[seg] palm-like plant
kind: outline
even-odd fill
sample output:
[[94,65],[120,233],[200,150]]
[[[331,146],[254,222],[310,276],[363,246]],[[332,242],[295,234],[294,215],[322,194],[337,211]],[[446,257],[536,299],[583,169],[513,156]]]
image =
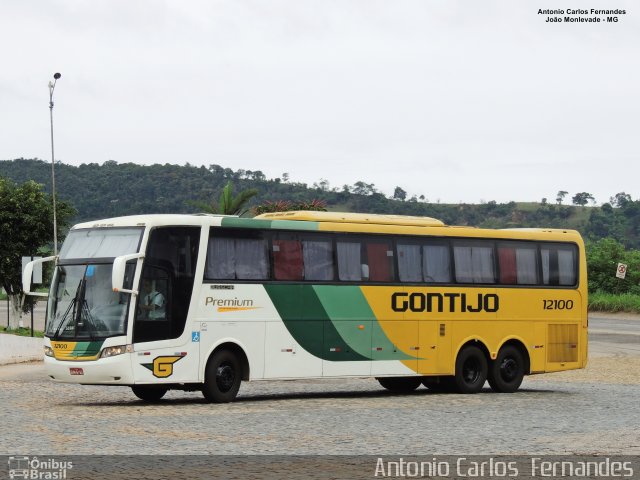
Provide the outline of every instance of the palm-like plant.
[[229,215],[237,215],[241,216],[249,210],[245,207],[248,201],[259,192],[255,189],[250,189],[239,192],[235,197],[233,194],[233,186],[231,182],[228,182],[223,189],[217,202],[214,200],[210,203],[195,201],[189,203],[207,213]]

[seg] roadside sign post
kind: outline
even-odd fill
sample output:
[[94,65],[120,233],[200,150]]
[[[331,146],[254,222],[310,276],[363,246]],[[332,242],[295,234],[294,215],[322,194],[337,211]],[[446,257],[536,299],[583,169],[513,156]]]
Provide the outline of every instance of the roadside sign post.
[[618,263],[617,266],[616,273],[616,277],[620,279],[625,279],[626,274],[627,270],[627,265],[622,263]]
[[[42,284],[42,264],[40,263],[35,265],[33,270],[32,277],[32,284]],[[23,256],[22,259],[22,272],[24,272],[27,264],[32,261],[41,259],[43,257],[35,256]],[[31,333],[31,337],[34,337],[34,307],[32,306],[30,313],[30,318],[31,322],[30,327]]]

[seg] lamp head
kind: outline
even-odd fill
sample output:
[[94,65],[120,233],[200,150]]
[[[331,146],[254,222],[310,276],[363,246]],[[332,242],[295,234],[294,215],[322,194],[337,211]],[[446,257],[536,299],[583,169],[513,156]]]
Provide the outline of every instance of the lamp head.
[[59,73],[55,73],[53,77],[54,77],[55,80],[59,79],[60,77],[61,79],[61,74]]

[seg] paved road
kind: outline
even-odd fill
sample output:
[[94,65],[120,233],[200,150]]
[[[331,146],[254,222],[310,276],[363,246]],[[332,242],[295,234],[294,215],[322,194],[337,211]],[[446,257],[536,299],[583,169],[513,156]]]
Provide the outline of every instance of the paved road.
[[[149,405],[137,400],[126,387],[113,387],[60,385],[47,380],[41,363],[0,367],[0,404],[5,412],[0,423],[0,454],[165,454],[386,454],[395,455],[474,454],[552,454],[570,453],[593,454],[640,454],[639,410],[640,382],[637,374],[640,356],[637,351],[640,340],[638,323],[614,316],[610,318],[593,318],[590,353],[629,376],[615,381],[606,375],[588,377],[588,371],[553,374],[526,379],[520,392],[515,394],[495,394],[486,389],[481,394],[468,396],[435,394],[423,388],[410,395],[393,395],[383,390],[373,379],[326,381],[254,382],[243,384],[236,404],[214,405],[204,403],[199,393],[170,392],[161,404]],[[589,367],[597,370],[601,364],[596,357]],[[573,373],[582,375],[582,380],[571,379]]]

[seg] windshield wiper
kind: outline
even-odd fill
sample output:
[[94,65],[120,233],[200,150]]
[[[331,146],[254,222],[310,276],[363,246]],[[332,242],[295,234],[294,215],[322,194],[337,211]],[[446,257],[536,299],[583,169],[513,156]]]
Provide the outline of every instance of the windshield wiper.
[[[64,314],[62,316],[59,324],[52,337],[55,341],[59,338],[58,336],[64,324],[68,323],[68,319],[75,318],[75,307],[77,300],[77,291],[76,296],[72,299]],[[68,315],[71,311],[73,307],[73,312],[71,316]]]
[[[76,290],[75,295],[61,319],[60,323],[57,328],[54,334],[53,339],[57,340],[59,338],[59,334],[65,324],[71,319],[75,320],[77,316],[77,312],[76,307],[78,303],[80,296],[81,292],[83,292],[83,285],[84,279],[82,279],[79,284]],[[71,313],[71,316],[68,315]]]

